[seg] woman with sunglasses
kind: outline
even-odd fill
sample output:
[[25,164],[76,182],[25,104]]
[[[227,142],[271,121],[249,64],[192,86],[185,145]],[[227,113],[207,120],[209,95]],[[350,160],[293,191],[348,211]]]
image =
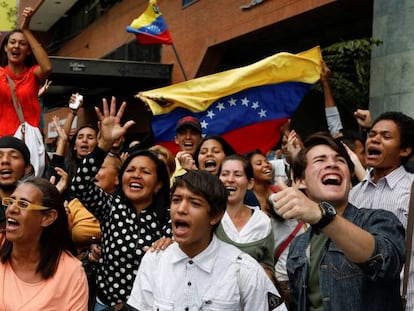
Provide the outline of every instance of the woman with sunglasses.
[[7,222],[5,232],[1,235],[0,258],[0,310],[19,310],[23,311],[40,310],[87,310],[88,288],[85,273],[80,261],[71,255],[69,251],[70,239],[67,216],[63,204],[63,199],[54,185],[44,179],[34,177],[22,181],[17,187],[10,197],[4,197],[1,202],[6,208],[6,216]]

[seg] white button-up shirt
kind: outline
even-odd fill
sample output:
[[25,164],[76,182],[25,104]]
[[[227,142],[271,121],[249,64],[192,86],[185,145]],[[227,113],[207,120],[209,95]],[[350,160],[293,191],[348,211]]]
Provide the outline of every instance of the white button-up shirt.
[[190,311],[201,310],[253,310],[257,311],[264,310],[287,310],[285,304],[281,302],[280,295],[262,268],[253,258],[231,245],[223,242],[213,236],[211,243],[204,251],[193,258],[188,257],[179,247],[178,243],[174,243],[164,251],[158,252],[148,252],[144,257],[139,268],[128,303],[131,306],[139,310],[186,310]]

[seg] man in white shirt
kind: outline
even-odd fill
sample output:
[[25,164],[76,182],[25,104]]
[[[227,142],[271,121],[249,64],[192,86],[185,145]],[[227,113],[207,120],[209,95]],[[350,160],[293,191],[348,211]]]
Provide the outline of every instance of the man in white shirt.
[[175,242],[164,251],[156,253],[148,252],[143,258],[127,305],[140,310],[186,310],[287,310],[278,292],[259,264],[251,257],[232,245],[222,242],[213,234],[223,216],[227,202],[227,191],[216,175],[207,172],[195,170],[187,173],[177,178],[171,192],[171,220]]

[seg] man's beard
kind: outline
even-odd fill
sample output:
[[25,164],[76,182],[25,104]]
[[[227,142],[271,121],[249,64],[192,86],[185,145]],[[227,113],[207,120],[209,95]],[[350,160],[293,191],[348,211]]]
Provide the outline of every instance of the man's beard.
[[5,192],[11,192],[15,190],[17,183],[18,182],[13,182],[15,183],[0,183],[0,189],[4,190],[2,191]]

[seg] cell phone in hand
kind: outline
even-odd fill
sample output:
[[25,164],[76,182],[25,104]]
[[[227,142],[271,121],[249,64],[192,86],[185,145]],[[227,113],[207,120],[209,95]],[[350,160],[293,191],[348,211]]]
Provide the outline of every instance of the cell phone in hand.
[[80,103],[83,99],[83,96],[79,94],[76,94],[75,96],[75,100],[69,104],[69,108],[73,109],[75,110],[79,108],[80,104]]

